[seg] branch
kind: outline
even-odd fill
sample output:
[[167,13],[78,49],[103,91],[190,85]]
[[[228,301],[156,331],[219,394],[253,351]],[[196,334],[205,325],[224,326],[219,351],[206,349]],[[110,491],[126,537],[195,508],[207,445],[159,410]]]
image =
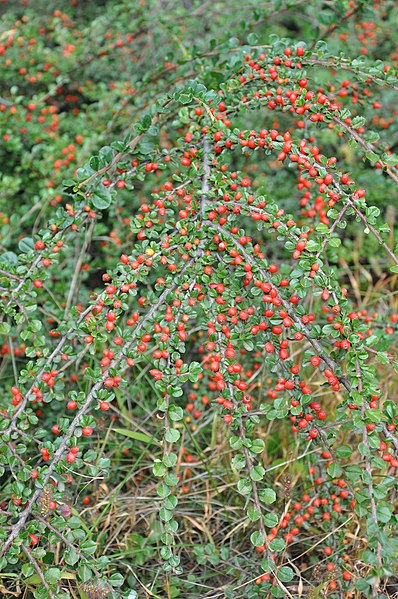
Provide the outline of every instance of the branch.
[[[390,87],[396,91],[398,91],[398,87],[391,83],[381,78],[365,72],[342,62],[330,62],[314,58],[302,59],[302,63],[306,64],[324,66],[329,68],[346,70],[363,76],[377,84],[386,86]],[[334,61],[338,60],[337,56],[332,58]]]
[[42,523],[52,532],[60,538],[63,543],[81,557],[85,561],[89,564],[90,569],[92,569],[95,574],[98,578],[102,578],[100,572],[93,567],[92,563],[85,555],[81,553],[79,549],[75,546],[59,531],[54,527],[44,518],[40,516],[36,515],[35,519]]
[[[163,303],[167,295],[173,292],[178,287],[178,278],[175,283],[161,294],[156,302],[137,325],[130,340],[119,352],[107,370],[103,373],[102,377],[92,388],[70,425],[68,431],[62,440],[52,459],[42,483],[42,487],[37,489],[30,499],[27,507],[19,515],[19,521],[13,526],[12,531],[0,551],[0,557],[5,553],[24,526],[33,509],[36,502],[42,494],[54,471],[56,466],[61,459],[66,449],[68,444],[80,422],[81,417],[87,412],[91,404],[97,393],[101,388],[105,380],[109,375],[109,371],[117,367],[124,358],[126,352],[130,349],[144,325],[153,315]],[[180,273],[180,276],[193,265],[194,259],[186,263]]]
[[22,549],[26,555],[29,561],[33,566],[47,592],[50,599],[55,599],[55,595],[54,594],[51,590],[48,584],[38,563],[34,557],[33,556],[30,550],[24,545],[22,545]]
[[[56,347],[46,361],[46,367],[41,369],[35,378],[29,390],[28,390],[18,408],[12,416],[11,423],[7,429],[0,431],[0,435],[8,435],[14,430],[16,430],[16,422],[19,416],[24,410],[28,402],[30,396],[32,392],[32,388],[38,384],[41,380],[42,375],[48,366],[52,363],[54,359],[63,349],[68,339],[69,335],[75,331],[75,328],[71,328],[63,336]],[[77,323],[78,326],[84,319],[87,314],[92,310],[93,306],[90,305],[85,311],[81,313]]]
[[[324,350],[318,340],[314,339],[306,326],[296,315],[292,310],[289,302],[279,296],[281,300],[281,304],[292,320],[301,330],[302,334],[306,337],[324,363],[334,372],[339,367],[336,363]],[[235,239],[233,235],[220,226],[210,221],[204,221],[204,223],[213,227],[230,240],[246,259],[246,261],[255,267],[264,279],[273,285],[272,280],[268,272],[263,269],[253,262],[253,258],[247,253],[242,245]],[[398,438],[389,431],[384,423],[382,423],[383,433],[391,440],[398,452]],[[343,376],[336,377],[350,394],[354,390],[348,380]],[[369,404],[364,400],[364,405],[368,408]]]
[[[398,266],[398,258],[388,245],[384,242],[376,228],[371,225],[368,221],[366,217],[357,206],[355,202],[345,193],[338,182],[334,178],[333,183],[338,190],[341,195],[345,196],[347,204],[350,206],[365,225],[372,233],[374,235],[378,242],[388,254],[393,262]],[[397,182],[398,184],[398,177]]]
[[[122,159],[128,154],[125,152],[118,152],[112,160],[110,164],[106,165],[78,184],[77,189],[78,190],[83,186],[87,184],[98,176],[107,172],[113,167]],[[137,146],[146,133],[146,130],[136,136],[129,144],[129,151],[134,151]],[[160,117],[160,113],[157,112],[152,118],[151,123],[151,127],[159,121]],[[173,100],[168,100],[162,105],[162,109],[169,104]]]
[[86,236],[82,245],[80,253],[76,261],[75,268],[72,280],[70,284],[69,291],[64,312],[64,319],[66,318],[72,303],[74,297],[79,276],[81,273],[81,267],[86,254],[88,248],[91,242],[94,230],[95,224],[95,218],[90,224],[86,232]]
[[[363,444],[365,448],[365,465],[368,476],[368,487],[372,518],[375,524],[378,524],[377,508],[374,496],[374,492],[371,466],[369,457],[370,451],[370,447],[366,425],[363,425]],[[363,388],[360,365],[358,358],[356,360],[356,370],[358,381],[358,391],[362,394]],[[382,547],[379,539],[377,542],[377,554],[378,568],[382,569]],[[378,574],[375,583],[372,588],[372,593],[371,597],[375,599],[378,595],[378,590],[380,578]],[[363,404],[360,411],[363,419],[365,415],[365,406]]]
[[318,38],[312,44],[309,49],[313,50],[316,44],[319,39],[324,39],[334,32],[337,28],[348,20],[362,9],[363,5],[359,3],[355,8],[348,12],[342,17],[338,23],[332,23],[325,29],[323,31]]
[[[368,142],[361,137],[353,128],[348,125],[338,117],[334,115],[333,119],[336,123],[347,131],[353,139],[354,139],[368,152],[374,152],[374,147]],[[394,180],[394,182],[398,184],[398,175],[393,171],[391,167],[378,158],[377,162],[384,168],[386,169],[388,176]]]
[[209,187],[208,180],[210,176],[209,155],[210,147],[207,138],[204,138],[203,143],[203,174],[201,191],[201,195],[200,212],[203,219],[205,215],[205,208],[208,201],[207,195],[209,191]]

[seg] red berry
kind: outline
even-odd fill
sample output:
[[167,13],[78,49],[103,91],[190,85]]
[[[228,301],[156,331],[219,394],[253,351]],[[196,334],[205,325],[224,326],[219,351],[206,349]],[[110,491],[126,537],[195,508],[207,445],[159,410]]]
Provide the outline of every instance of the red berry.
[[82,434],[85,436],[91,436],[93,432],[93,429],[91,427],[87,426],[82,429]]
[[320,365],[321,361],[320,357],[318,356],[313,356],[310,361],[312,365],[316,367]]

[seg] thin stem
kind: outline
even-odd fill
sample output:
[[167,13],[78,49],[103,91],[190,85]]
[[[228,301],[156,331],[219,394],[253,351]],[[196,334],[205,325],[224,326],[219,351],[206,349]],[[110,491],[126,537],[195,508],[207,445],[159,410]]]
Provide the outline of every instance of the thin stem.
[[76,262],[75,268],[72,280],[70,284],[69,291],[64,312],[64,319],[67,317],[72,301],[74,297],[79,276],[81,273],[81,267],[88,248],[91,242],[92,237],[95,225],[95,220],[93,220],[88,228],[80,253]]
[[[370,453],[370,447],[366,425],[364,423],[363,428],[363,433],[362,438],[365,449],[365,465],[368,476],[368,486],[369,496],[372,518],[375,524],[378,524],[377,508],[375,500],[371,465],[369,457]],[[358,391],[362,394],[363,390],[363,386],[359,359],[357,357],[356,362],[356,372],[358,380]],[[377,554],[378,568],[382,569],[382,547],[379,539],[377,542]],[[373,585],[371,598],[376,598],[378,595],[378,590],[380,578],[377,574],[375,585]],[[362,404],[361,411],[361,415],[364,420],[365,417],[365,406]]]
[[[368,142],[361,137],[353,128],[348,125],[338,117],[334,115],[333,119],[338,125],[346,130],[350,135],[354,139],[368,152],[374,152],[374,147]],[[382,167],[386,169],[388,176],[394,180],[394,182],[398,184],[398,176],[392,169],[392,168],[382,161],[381,158],[378,158],[378,162]]]
[[205,215],[205,210],[208,199],[207,195],[209,191],[209,186],[208,182],[210,175],[209,154],[210,148],[209,143],[206,136],[203,141],[203,174],[201,190],[201,195],[200,212],[203,219]]
[[332,57],[333,62],[329,62],[325,60],[321,60],[314,58],[303,59],[302,63],[306,64],[323,66],[334,69],[336,68],[349,71],[363,76],[375,83],[379,85],[382,85],[390,87],[396,91],[398,91],[398,87],[391,83],[379,77],[373,75],[364,71],[351,66],[343,62],[336,62],[339,58]]
[[29,561],[33,566],[47,592],[50,599],[55,599],[55,595],[54,594],[51,590],[38,563],[31,553],[30,549],[24,545],[22,545],[22,549],[23,551],[26,555]]
[[[126,156],[126,152],[118,152],[114,157],[110,163],[95,172],[86,179],[79,183],[77,187],[79,189],[87,184],[97,177],[107,172],[113,168],[116,164]],[[134,151],[137,146],[146,133],[147,132],[142,132],[133,139],[129,144],[129,152]],[[152,118],[151,123],[151,127],[155,125],[160,119],[160,113],[157,112]],[[163,104],[162,108],[166,107],[172,100],[168,100]]]
[[90,567],[98,578],[102,577],[101,576],[100,572],[94,568],[91,562],[85,555],[81,553],[79,549],[74,545],[58,530],[44,518],[36,514],[35,519],[42,523],[52,532],[59,537],[66,547],[72,550],[76,553],[85,561],[89,563]]

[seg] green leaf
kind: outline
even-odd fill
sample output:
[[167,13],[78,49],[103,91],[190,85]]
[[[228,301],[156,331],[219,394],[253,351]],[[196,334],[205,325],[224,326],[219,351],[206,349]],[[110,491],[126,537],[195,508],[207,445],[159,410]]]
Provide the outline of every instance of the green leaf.
[[352,447],[350,447],[346,445],[343,445],[335,449],[335,453],[338,458],[342,459],[351,457],[352,453]]
[[114,573],[116,574],[112,574],[108,580],[111,585],[115,587],[118,587],[122,585],[124,581],[124,577],[120,574],[118,573]]
[[29,325],[30,329],[34,332],[37,332],[41,330],[42,326],[42,324],[40,320],[36,320],[34,319],[30,321]]
[[18,246],[19,250],[23,253],[27,253],[32,250],[34,249],[34,242],[32,238],[26,237],[19,241]]
[[114,154],[112,147],[108,146],[104,146],[100,148],[99,153],[99,158],[106,162],[106,163],[110,163],[112,161]]
[[169,486],[163,483],[161,483],[157,489],[157,494],[162,498],[166,498],[169,494],[170,496],[171,491]]
[[243,454],[239,453],[237,454],[236,454],[232,460],[232,465],[236,470],[240,470],[244,468],[246,464],[246,460]]
[[247,37],[247,40],[248,44],[253,45],[259,44],[258,43],[259,40],[257,34],[253,33],[249,33]]
[[253,522],[257,521],[260,517],[261,515],[259,511],[253,506],[249,506],[248,511],[247,509],[247,514],[250,520]]
[[319,223],[316,227],[316,231],[317,231],[323,234],[327,234],[329,231],[329,226],[323,223]]
[[76,516],[72,516],[72,517],[68,519],[68,524],[69,528],[74,529],[78,529],[83,527],[82,524],[82,522],[80,518]]
[[172,519],[173,515],[173,513],[172,511],[165,508],[161,508],[159,512],[159,516],[162,521],[167,522]]
[[231,436],[233,437],[230,437],[229,441],[231,448],[237,450],[241,449],[242,445],[242,440],[240,437],[236,436]]
[[357,116],[353,118],[350,124],[351,127],[356,129],[357,128],[361,127],[366,123],[366,119],[364,117],[360,116]]
[[266,504],[271,504],[275,502],[276,500],[276,494],[274,490],[270,488],[266,488],[259,491],[259,497],[262,502]]
[[269,544],[270,551],[274,551],[278,553],[282,552],[285,548],[286,544],[284,540],[280,538],[275,538],[277,539],[273,539]]
[[158,477],[163,477],[167,472],[167,468],[160,460],[156,460],[153,466],[153,474]]
[[88,555],[92,555],[96,552],[97,548],[97,543],[89,539],[88,539],[84,541],[79,545],[79,547],[80,551],[85,554]]
[[15,253],[11,251],[7,251],[0,255],[0,263],[1,263],[8,266],[13,266],[17,264],[18,264],[18,257]]
[[258,481],[262,480],[265,474],[265,470],[263,466],[259,465],[255,465],[250,472],[250,476],[253,481]]
[[250,481],[247,479],[240,479],[237,484],[237,488],[238,492],[244,495],[246,495],[250,494],[252,490],[252,486]]
[[110,205],[112,201],[112,197],[109,191],[102,189],[96,189],[92,191],[91,203],[95,208],[99,210],[103,210],[107,209]]
[[34,567],[33,565],[29,563],[25,563],[24,565],[23,563],[21,570],[22,570],[22,574],[26,577],[31,576],[34,572]]
[[279,522],[279,519],[277,515],[273,513],[269,513],[264,516],[264,523],[268,528],[272,528],[277,526]]
[[283,582],[290,582],[294,577],[294,573],[293,569],[288,566],[283,566],[277,570],[277,578]]
[[374,152],[373,151],[369,151],[365,153],[366,157],[367,158],[372,162],[376,162],[379,160],[379,156]]
[[178,441],[180,437],[180,433],[177,429],[173,429],[169,428],[166,432],[165,434],[165,438],[168,443],[174,443]]
[[386,523],[390,521],[392,514],[390,506],[386,505],[377,505],[377,510],[376,508],[377,513],[377,517],[379,522]]
[[170,453],[165,455],[164,454],[163,461],[164,465],[168,467],[168,468],[172,468],[176,465],[177,461],[177,455],[174,453]]
[[7,335],[10,333],[11,329],[11,327],[9,323],[5,322],[1,322],[0,325],[0,334]]
[[183,419],[183,411],[181,407],[172,405],[170,407],[168,412],[170,420],[175,421],[179,421]]
[[169,486],[175,486],[178,484],[179,480],[177,476],[174,473],[170,472],[164,478],[164,482]]
[[79,555],[72,549],[68,549],[65,553],[65,562],[69,565],[73,566],[75,564],[79,561]]
[[265,538],[263,533],[258,531],[252,533],[250,538],[253,545],[257,547],[259,547],[263,546],[265,542]]
[[251,443],[250,447],[250,451],[254,453],[258,454],[263,452],[265,448],[265,444],[263,440],[261,439],[254,439]]
[[169,510],[174,510],[178,502],[177,497],[173,496],[175,495],[169,495],[164,498],[164,507]]
[[53,567],[48,569],[44,572],[44,576],[46,580],[49,584],[55,584],[60,581],[61,577],[61,570],[57,568]]
[[327,471],[328,473],[332,478],[339,477],[342,475],[343,471],[341,467],[341,466],[334,462],[328,466]]

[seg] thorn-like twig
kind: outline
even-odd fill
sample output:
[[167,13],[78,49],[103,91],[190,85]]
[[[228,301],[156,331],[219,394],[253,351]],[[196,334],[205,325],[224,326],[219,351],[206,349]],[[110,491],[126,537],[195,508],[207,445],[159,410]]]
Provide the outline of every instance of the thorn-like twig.
[[26,555],[30,563],[31,563],[45,588],[47,590],[49,599],[55,599],[55,595],[50,588],[38,563],[31,553],[30,549],[24,545],[22,545],[22,550]]

